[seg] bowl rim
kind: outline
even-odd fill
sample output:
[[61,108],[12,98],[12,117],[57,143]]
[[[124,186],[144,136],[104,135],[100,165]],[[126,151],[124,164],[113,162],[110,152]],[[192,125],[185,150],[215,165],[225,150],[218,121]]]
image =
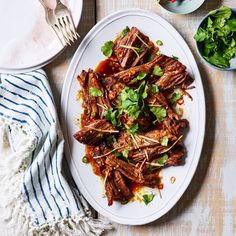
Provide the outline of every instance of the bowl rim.
[[197,8],[194,9],[189,11],[183,12],[178,12],[172,11],[166,8],[165,8],[163,4],[161,4],[161,0],[158,0],[158,3],[161,7],[162,8],[171,13],[181,15],[186,15],[191,13],[195,11],[201,7],[206,0],[202,0],[202,1]]
[[[216,66],[207,61],[203,56],[200,51],[199,47],[199,43],[195,40],[194,39],[195,43],[196,46],[197,50],[197,51],[200,56],[204,61],[207,64],[212,67],[218,70],[225,71],[232,71],[236,70],[236,67],[232,67],[222,68]],[[206,20],[209,16],[210,15],[209,13],[211,12],[208,12],[208,14],[206,14],[198,25],[196,32],[197,32],[200,27]],[[236,8],[229,7],[232,11],[236,14]],[[212,11],[220,9],[219,8],[211,10]]]

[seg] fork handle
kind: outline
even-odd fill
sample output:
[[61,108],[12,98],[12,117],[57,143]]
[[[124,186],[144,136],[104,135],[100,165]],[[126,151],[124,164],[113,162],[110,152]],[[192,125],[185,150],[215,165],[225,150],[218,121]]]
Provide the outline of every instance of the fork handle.
[[43,0],[39,0],[39,1],[45,9],[45,10],[49,8],[48,7]]

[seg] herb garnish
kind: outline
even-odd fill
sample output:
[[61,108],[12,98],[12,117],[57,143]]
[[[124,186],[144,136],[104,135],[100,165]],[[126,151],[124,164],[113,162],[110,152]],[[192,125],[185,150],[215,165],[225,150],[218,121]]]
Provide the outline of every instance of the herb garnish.
[[212,64],[216,66],[221,68],[225,68],[230,67],[230,60],[236,56],[236,16],[231,9],[223,5],[220,9],[216,10],[210,12],[208,18],[198,30],[194,37],[194,39],[198,42],[200,51],[205,59]]
[[105,43],[101,48],[102,53],[107,57],[110,57],[112,55],[113,51],[114,42],[112,41],[109,41],[105,42]]
[[159,158],[158,158],[156,162],[160,165],[163,166],[165,165],[168,159],[168,155],[166,154],[163,155]]
[[117,150],[113,152],[114,155],[119,158],[123,156],[122,155],[121,152],[120,154]]
[[131,80],[130,84],[136,83],[136,82],[144,79],[147,75],[146,73],[142,72],[140,72],[137,76],[136,78],[135,76],[135,78]]
[[164,74],[162,70],[159,66],[155,66],[153,70],[153,73],[151,74],[158,76],[162,76]]
[[127,26],[123,29],[122,33],[122,37],[125,37],[130,30],[131,29]]
[[129,87],[125,87],[122,91],[119,97],[119,114],[122,114],[123,112],[128,114],[128,116],[133,118],[136,119],[137,119],[140,113],[144,108],[144,101],[143,101],[147,96],[147,91],[148,87],[145,83],[145,81],[143,81],[137,89],[133,89]]
[[101,97],[103,95],[102,91],[95,87],[90,87],[89,90],[90,95],[96,97]]
[[161,107],[151,107],[150,110],[156,117],[156,121],[155,122],[154,120],[154,124],[157,120],[159,122],[162,122],[165,117],[166,117],[167,113],[165,108]]
[[152,194],[145,194],[141,197],[143,197],[143,202],[147,205],[154,199],[155,195],[156,194],[150,193]]
[[151,87],[151,92],[154,93],[158,93],[159,91],[159,87],[157,85],[153,84]]
[[119,124],[118,117],[118,110],[114,110],[113,108],[109,108],[105,111],[104,115],[107,121],[109,121],[115,126],[117,126]]
[[127,131],[129,134],[134,134],[138,132],[139,130],[139,124],[137,123],[135,124],[131,127],[128,128]]
[[160,144],[163,146],[168,146],[168,142],[169,140],[167,136],[164,136],[164,137],[160,139]]
[[125,149],[122,151],[122,155],[126,158],[128,158],[129,152],[129,150]]
[[170,102],[172,105],[177,102],[177,101],[183,97],[183,94],[176,92],[175,91],[172,95]]

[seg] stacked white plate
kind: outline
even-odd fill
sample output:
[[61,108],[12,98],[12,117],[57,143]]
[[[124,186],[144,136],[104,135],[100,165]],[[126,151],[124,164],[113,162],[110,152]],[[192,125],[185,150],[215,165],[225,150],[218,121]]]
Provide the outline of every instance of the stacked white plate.
[[[39,68],[47,64],[55,58],[64,48],[57,37],[54,32],[45,20],[45,12],[42,6],[38,0],[9,0],[7,1],[1,0],[0,4],[0,72],[15,73],[23,72]],[[70,9],[76,26],[77,26],[80,20],[82,11],[82,0],[62,0],[63,3]],[[55,7],[56,0],[45,0],[46,4],[51,7]]]

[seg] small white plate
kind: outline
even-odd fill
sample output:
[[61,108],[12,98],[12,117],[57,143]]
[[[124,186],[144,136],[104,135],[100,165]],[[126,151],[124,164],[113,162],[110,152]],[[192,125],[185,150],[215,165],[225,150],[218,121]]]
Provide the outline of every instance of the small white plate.
[[[0,72],[10,73],[18,73],[23,72],[41,67],[48,63],[58,55],[64,48],[52,29],[47,23],[45,19],[45,11],[38,0],[7,0],[9,1],[0,0],[0,27],[1,31],[0,44]],[[76,26],[77,26],[80,20],[82,9],[82,0],[61,0],[70,9]],[[46,3],[53,8],[56,4],[56,0],[47,0]]]
[[164,9],[170,12],[178,14],[188,14],[195,11],[196,10],[206,1],[204,0],[177,0],[174,2],[173,3],[169,0],[160,0],[159,3]]
[[[66,142],[66,154],[72,174],[77,185],[84,196],[93,207],[100,213],[113,221],[123,224],[132,225],[146,224],[159,218],[169,211],[178,201],[188,186],[194,174],[199,161],[204,138],[205,126],[205,101],[201,78],[196,62],[188,46],[178,32],[167,22],[155,13],[138,9],[126,10],[117,12],[107,17],[101,21],[89,32],[80,45],[73,58],[67,74],[63,89],[61,102],[62,120],[63,129]],[[186,65],[189,72],[195,79],[193,84],[197,88],[190,91],[193,101],[185,97],[185,117],[190,121],[190,128],[184,140],[188,153],[185,164],[181,166],[167,168],[162,171],[164,187],[161,199],[157,192],[153,201],[147,206],[143,203],[136,201],[123,205],[115,201],[110,208],[107,204],[107,199],[103,197],[103,185],[99,177],[94,174],[89,164],[82,163],[82,158],[85,154],[83,145],[76,141],[72,136],[79,128],[76,124],[76,118],[80,117],[82,110],[81,104],[76,101],[76,95],[80,87],[76,78],[82,69],[95,68],[99,61],[105,59],[100,50],[102,45],[109,40],[114,40],[118,32],[127,26],[136,26],[154,42],[159,39],[164,43],[160,50],[165,54],[170,56],[174,55],[178,57],[180,61]],[[177,181],[172,185],[170,179],[173,175]],[[150,189],[147,191],[155,191]]]

